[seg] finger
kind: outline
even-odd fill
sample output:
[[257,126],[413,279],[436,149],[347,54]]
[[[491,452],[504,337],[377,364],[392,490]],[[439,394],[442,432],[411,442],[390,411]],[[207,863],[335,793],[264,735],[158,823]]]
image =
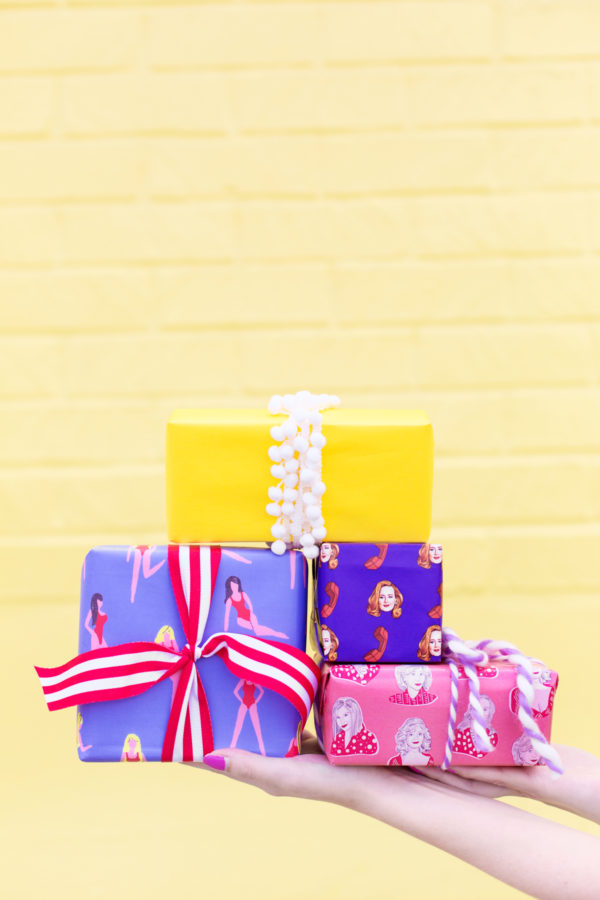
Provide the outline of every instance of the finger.
[[540,783],[540,778],[543,782],[549,774],[545,767],[534,766],[530,767],[520,767],[516,766],[510,767],[475,766],[469,767],[465,766],[453,767],[453,772],[460,777],[481,783],[485,783],[493,785],[515,794],[530,794],[535,785]]
[[311,754],[289,758],[273,758],[236,749],[225,748],[215,750],[205,758],[204,766],[209,765],[231,778],[257,787],[274,796],[291,796],[320,799],[334,799],[336,778],[327,778],[330,767],[323,755]]
[[501,788],[495,785],[479,782],[455,774],[436,767],[423,767],[419,771],[421,775],[440,783],[445,784],[458,790],[465,791],[479,795],[494,798],[501,796],[505,792]]

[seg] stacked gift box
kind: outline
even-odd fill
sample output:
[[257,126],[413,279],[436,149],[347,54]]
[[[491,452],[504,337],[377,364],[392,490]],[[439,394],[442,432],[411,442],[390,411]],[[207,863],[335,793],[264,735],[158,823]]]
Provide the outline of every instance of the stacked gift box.
[[[420,411],[325,410],[326,401],[306,414],[288,403],[289,418],[248,410],[177,410],[167,427],[167,544],[95,547],[86,557],[82,573],[78,657],[57,669],[38,669],[50,709],[77,704],[79,758],[89,761],[198,759],[215,748],[236,747],[271,756],[294,756],[320,679],[315,718],[323,751],[334,764],[439,765],[444,760],[454,674],[458,694],[452,762],[477,763],[493,752],[497,764],[531,764],[538,760],[522,729],[515,667],[503,662],[478,669],[487,742],[471,726],[472,681],[463,668],[442,662],[442,547],[430,542],[434,437],[427,416]],[[549,734],[556,675],[540,665],[535,668],[534,714],[545,737]],[[313,617],[323,656],[320,671],[306,654],[307,603],[314,568],[316,592]],[[268,457],[275,483],[267,490]]]

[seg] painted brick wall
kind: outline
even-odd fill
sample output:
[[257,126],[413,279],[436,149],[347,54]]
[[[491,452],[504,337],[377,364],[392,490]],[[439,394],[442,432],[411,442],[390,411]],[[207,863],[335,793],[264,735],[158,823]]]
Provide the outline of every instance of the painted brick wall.
[[435,534],[447,547],[446,579],[449,602],[570,602],[598,591],[597,550],[600,527],[600,5],[593,0],[409,0],[402,2],[190,3],[131,2],[11,3],[0,1],[0,368],[3,438],[0,444],[0,561],[7,598],[69,598],[83,553],[91,543],[164,539],[163,436],[167,413],[177,405],[261,405],[274,389],[336,390],[347,405],[425,407],[433,419],[436,436]]

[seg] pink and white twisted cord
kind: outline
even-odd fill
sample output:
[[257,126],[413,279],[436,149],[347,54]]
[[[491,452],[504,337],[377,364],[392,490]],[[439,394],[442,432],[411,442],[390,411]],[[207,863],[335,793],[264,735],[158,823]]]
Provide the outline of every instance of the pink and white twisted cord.
[[[474,670],[475,665],[489,665],[491,660],[505,659],[517,668],[517,687],[519,694],[519,702],[518,717],[535,750],[551,771],[557,774],[562,774],[564,770],[558,752],[545,738],[533,716],[532,705],[534,698],[533,671],[531,659],[510,643],[488,639],[477,642],[464,642],[451,629],[444,627],[443,632],[443,653],[445,661],[449,664],[451,675],[451,704],[446,752],[441,768],[447,769],[451,759],[456,723],[456,709],[458,693],[458,673],[456,663],[461,664],[469,681],[469,702],[474,713],[473,728],[479,734],[478,724],[482,724],[485,732],[485,723],[479,697],[479,680],[476,674],[473,679],[469,673],[469,669]],[[485,733],[487,745],[491,749],[486,731]],[[481,715],[481,723],[477,717]]]

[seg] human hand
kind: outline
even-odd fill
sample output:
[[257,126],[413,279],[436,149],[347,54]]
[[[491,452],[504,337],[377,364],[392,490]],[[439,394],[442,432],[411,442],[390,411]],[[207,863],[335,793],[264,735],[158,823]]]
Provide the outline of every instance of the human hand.
[[286,796],[330,802],[368,812],[369,796],[375,796],[389,789],[390,785],[398,781],[399,774],[416,783],[423,781],[407,769],[363,766],[332,766],[322,752],[315,736],[305,730],[302,737],[301,754],[291,758],[279,758],[265,757],[242,750],[228,748],[215,750],[206,758],[206,763],[187,763],[187,765],[199,768],[213,768],[236,780],[253,785],[274,796]]
[[600,759],[584,750],[563,745],[554,745],[559,752],[564,768],[563,776],[555,777],[547,767],[542,765],[523,767],[463,766],[454,767],[448,772],[435,767],[422,768],[421,774],[431,779],[454,788],[487,797],[520,796],[536,800],[570,811],[600,824]]
[[[331,766],[321,752],[314,736],[305,734],[302,743],[302,755],[292,758],[269,758],[239,750],[216,750],[201,763],[186,763],[193,767],[204,768],[208,766],[226,773],[229,777],[258,787],[272,795],[305,798],[335,803],[381,820],[475,866],[518,889],[543,900],[556,900],[557,896],[566,897],[562,887],[569,885],[569,897],[600,897],[600,874],[597,865],[599,847],[597,838],[497,802],[493,797],[515,790],[480,780],[477,793],[465,788],[465,779],[455,774],[456,784],[444,783],[443,779],[423,777],[432,773],[432,767],[413,770],[401,767]],[[573,760],[568,759],[570,748],[561,748],[566,767],[575,771],[595,771],[599,761],[582,751],[574,751]],[[531,778],[532,770],[491,769],[492,772]],[[468,771],[481,773],[484,767],[473,767]],[[550,772],[532,777],[550,777]],[[557,884],[561,885],[561,893],[557,894]],[[531,846],[537,847],[532,857]]]

